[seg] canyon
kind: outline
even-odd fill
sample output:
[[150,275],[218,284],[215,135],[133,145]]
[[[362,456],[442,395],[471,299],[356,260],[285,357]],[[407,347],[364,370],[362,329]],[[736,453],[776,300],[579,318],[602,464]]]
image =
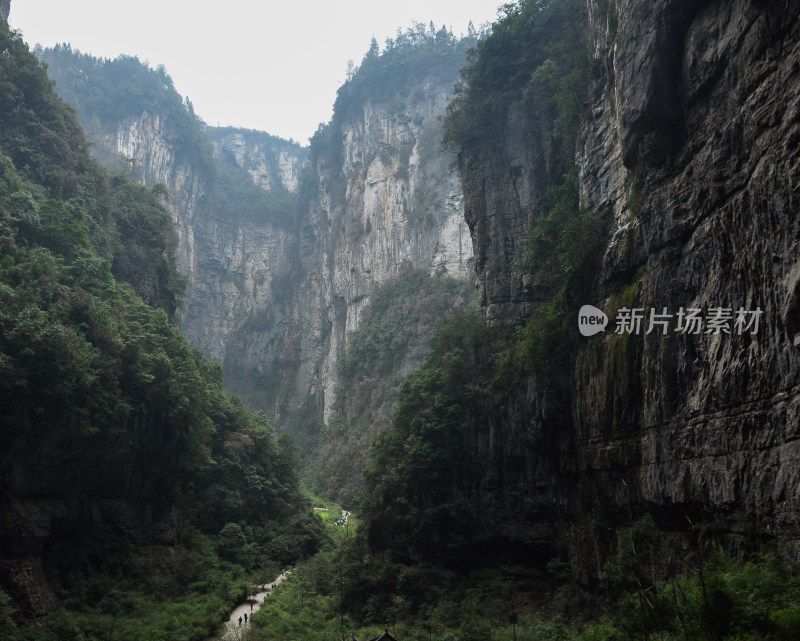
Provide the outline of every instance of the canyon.
[[[523,270],[530,232],[546,216],[566,172],[575,167],[581,214],[601,223],[603,241],[583,260],[577,304],[593,304],[615,320],[621,308],[674,313],[687,308],[762,311],[758,332],[620,334],[611,330],[580,340],[572,323],[569,354],[554,371],[525,372],[505,404],[464,437],[466,455],[476,463],[471,488],[483,518],[472,534],[476,543],[529,545],[550,556],[563,545],[578,577],[598,576],[603,561],[596,540],[607,544],[614,529],[647,512],[677,537],[686,523],[713,522],[722,546],[744,552],[753,541],[780,534],[782,554],[795,559],[800,551],[798,447],[800,294],[797,205],[800,14],[795,2],[764,3],[753,0],[632,0],[628,2],[586,2],[582,12],[590,62],[575,152],[565,162],[554,143],[554,118],[511,105],[500,122],[501,139],[442,151],[440,122],[457,79],[456,71],[431,78],[421,71],[409,90],[360,98],[345,104],[308,151],[246,131],[206,129],[217,161],[245,171],[262,190],[283,189],[298,196],[296,211],[268,220],[203,209],[210,178],[170,153],[169,120],[150,110],[87,130],[102,154],[131,159],[145,185],[165,184],[180,240],[180,264],[190,281],[181,324],[189,339],[226,367],[226,379],[252,407],[265,410],[278,426],[289,426],[293,412],[325,421],[330,417],[339,363],[374,290],[412,268],[476,280],[481,319],[491,330],[508,337],[553,299],[547,272]],[[600,517],[609,529],[601,536],[594,530]]]
[[[179,108],[154,101],[122,117],[101,117],[73,99],[97,158],[110,169],[122,169],[146,186],[165,185],[164,203],[173,215],[179,239],[178,266],[189,279],[180,324],[188,339],[225,367],[226,383],[255,409],[264,410],[279,427],[310,402],[323,421],[329,417],[337,379],[337,363],[345,352],[348,333],[359,327],[359,317],[375,289],[410,270],[421,269],[462,279],[473,279],[472,243],[463,215],[463,197],[453,155],[440,152],[441,120],[463,59],[463,47],[456,53],[416,78],[407,93],[360,101],[348,116],[327,126],[337,148],[330,156],[308,165],[308,149],[262,132],[232,128],[203,127],[217,165],[245,172],[262,191],[292,194],[279,214],[268,218],[245,207],[224,209],[209,203],[215,177],[207,159],[180,153]],[[63,85],[76,82],[68,73],[75,61],[71,51],[62,58],[45,54],[52,76]],[[300,195],[302,173],[310,187]],[[67,101],[74,95],[61,89]]]

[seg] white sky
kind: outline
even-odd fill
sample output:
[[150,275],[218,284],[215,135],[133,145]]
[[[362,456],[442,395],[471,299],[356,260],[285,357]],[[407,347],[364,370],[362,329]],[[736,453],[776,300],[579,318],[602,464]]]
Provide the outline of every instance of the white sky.
[[179,93],[190,98],[198,115],[210,125],[228,125],[258,129],[305,144],[320,123],[329,121],[336,90],[343,83],[348,58],[359,64],[374,34],[382,49],[386,38],[416,21],[451,27],[455,34],[465,33],[470,19],[476,27],[495,20],[501,0],[324,0],[282,1],[226,0],[217,2],[181,0],[12,0],[9,22],[32,48],[36,43],[46,47],[65,42],[85,53],[112,59],[120,54],[136,55],[153,66],[164,64]]

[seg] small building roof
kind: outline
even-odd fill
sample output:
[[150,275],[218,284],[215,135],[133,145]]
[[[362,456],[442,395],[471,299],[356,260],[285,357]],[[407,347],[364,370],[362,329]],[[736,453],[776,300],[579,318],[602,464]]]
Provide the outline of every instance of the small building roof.
[[[383,633],[366,641],[399,641],[385,629]],[[353,633],[352,637],[354,641],[359,641]]]

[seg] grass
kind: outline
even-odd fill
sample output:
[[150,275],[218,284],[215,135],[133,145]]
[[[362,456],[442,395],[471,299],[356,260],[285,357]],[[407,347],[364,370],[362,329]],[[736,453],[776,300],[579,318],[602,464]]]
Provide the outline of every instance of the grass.
[[187,535],[185,549],[156,558],[124,556],[106,560],[104,567],[95,570],[86,578],[73,579],[70,589],[59,594],[59,606],[34,627],[0,626],[0,637],[5,641],[174,641],[203,641],[216,634],[231,607],[242,600],[249,590],[249,582],[241,566],[224,562],[217,557],[213,538],[190,531]]
[[570,581],[568,575],[526,567],[496,567],[460,574],[433,567],[395,565],[386,559],[370,558],[352,537],[339,536],[339,540],[313,560],[300,565],[253,618],[252,641],[338,641],[343,638],[369,639],[387,629],[401,641],[638,641],[787,641],[795,638],[800,625],[800,563],[791,568],[769,553],[738,560],[717,552],[707,557],[698,551],[682,551],[686,558],[677,558],[651,519],[644,518],[621,532],[615,553],[608,557],[599,590],[591,591]]

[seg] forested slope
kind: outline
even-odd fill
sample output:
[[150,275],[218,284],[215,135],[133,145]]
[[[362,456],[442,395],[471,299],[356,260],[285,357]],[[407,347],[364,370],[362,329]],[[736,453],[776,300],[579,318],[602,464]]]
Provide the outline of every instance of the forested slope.
[[327,426],[316,443],[309,442],[312,457],[307,464],[313,486],[325,495],[334,498],[346,506],[351,506],[364,485],[364,473],[367,468],[376,436],[390,427],[399,389],[405,378],[422,364],[428,352],[437,325],[456,310],[474,309],[474,290],[470,282],[416,270],[402,275],[374,292],[359,326],[349,337],[347,352],[338,365],[339,373],[333,410]]
[[[248,569],[283,563],[315,549],[320,528],[300,494],[290,452],[263,417],[252,415],[222,387],[220,367],[205,360],[182,336],[173,319],[185,283],[175,267],[176,235],[158,193],[106,173],[92,159],[74,113],[56,96],[43,67],[4,21],[0,28],[0,347],[0,585],[20,613],[38,618],[50,613],[43,632],[68,619],[75,635],[100,623],[98,618],[79,619],[72,609],[98,608],[103,615],[147,621],[149,607],[134,605],[140,591],[149,598],[182,597],[194,589],[188,584],[221,563],[203,536],[238,529],[236,551],[220,550]],[[231,564],[219,577],[219,593],[208,602],[202,635],[216,625],[238,570]],[[102,577],[116,578],[118,591],[131,597],[125,614],[109,612]],[[3,638],[13,638],[15,623],[7,618],[9,601],[3,596]],[[185,555],[206,555],[205,569]],[[139,574],[121,571],[139,562]]]

